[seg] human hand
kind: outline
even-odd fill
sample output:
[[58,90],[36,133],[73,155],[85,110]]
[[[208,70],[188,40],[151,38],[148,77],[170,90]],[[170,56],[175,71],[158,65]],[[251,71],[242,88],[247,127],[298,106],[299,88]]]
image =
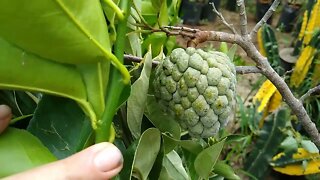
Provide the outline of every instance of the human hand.
[[[11,176],[5,178],[5,180],[18,179],[60,179],[110,179],[119,173],[122,168],[123,164],[123,160],[122,155],[119,149],[111,143],[104,142],[102,143],[96,144],[73,155],[65,159],[61,160],[38,167],[15,175]],[[0,105],[0,133],[4,131],[9,124],[12,116],[11,114],[11,110],[8,106]]]

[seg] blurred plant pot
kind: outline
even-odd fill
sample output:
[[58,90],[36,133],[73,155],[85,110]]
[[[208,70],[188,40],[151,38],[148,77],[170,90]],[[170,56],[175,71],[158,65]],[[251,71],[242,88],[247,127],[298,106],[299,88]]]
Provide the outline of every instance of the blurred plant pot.
[[206,3],[205,3],[202,9],[201,18],[201,20],[207,20],[213,22],[214,22],[216,18],[216,14],[213,12],[213,8],[211,4],[212,3],[214,3],[216,9],[219,11],[220,5],[220,0],[210,0]]
[[183,0],[182,3],[181,7],[180,16],[183,19],[183,23],[186,24],[195,25],[199,24],[201,16],[202,10],[202,9],[204,5],[203,3],[189,0]]
[[288,48],[281,49],[279,54],[280,56],[280,65],[284,70],[286,72],[291,70],[296,62],[298,58],[298,56],[296,56],[292,55],[294,50],[294,48],[290,48],[292,47]]
[[235,12],[237,7],[236,2],[236,0],[228,0],[225,8],[230,11],[231,11]]
[[[272,4],[273,0],[256,0],[256,22],[260,21],[265,14],[268,10]],[[270,24],[272,23],[272,16],[268,19],[267,23]]]
[[285,32],[291,32],[294,26],[296,20],[299,14],[299,12],[301,5],[297,4],[291,4],[289,3],[284,6],[280,17],[278,22],[277,27],[278,28],[282,31]]

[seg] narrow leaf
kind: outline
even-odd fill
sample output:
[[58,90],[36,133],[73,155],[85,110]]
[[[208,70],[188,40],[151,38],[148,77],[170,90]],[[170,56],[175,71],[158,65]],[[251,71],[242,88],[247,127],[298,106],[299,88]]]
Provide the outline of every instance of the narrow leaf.
[[137,147],[134,158],[133,169],[133,173],[141,179],[146,180],[151,170],[159,152],[160,148],[161,140],[160,131],[154,128],[151,128],[147,130],[142,134]]
[[235,54],[237,50],[237,45],[235,44],[234,43],[228,51],[227,54],[231,61],[235,60],[234,59]]
[[225,163],[221,161],[219,161],[215,164],[213,172],[229,180],[240,180],[240,177],[234,173],[234,170],[230,166]]
[[203,178],[208,178],[210,173],[211,173],[215,164],[219,157],[223,147],[226,138],[219,142],[203,150],[196,158],[194,164],[195,169],[199,176]]
[[187,173],[184,167],[183,166],[182,161],[179,155],[174,151],[172,151],[166,155],[163,160],[163,165],[167,171],[168,175],[173,179],[178,180],[189,180],[190,178]]
[[278,148],[283,140],[285,136],[281,129],[285,127],[290,114],[288,110],[284,109],[280,109],[278,112],[269,116],[264,124],[263,129],[259,132],[259,136],[255,147],[246,160],[245,165],[245,170],[254,176],[258,179],[260,179],[265,176],[265,174],[270,167],[268,164],[271,160],[273,156],[278,150]]
[[151,48],[150,48],[148,53],[145,55],[144,60],[144,66],[140,76],[132,86],[131,89],[131,94],[128,99],[127,106],[127,118],[128,126],[132,134],[135,138],[139,138],[141,131],[141,125],[143,114],[144,113],[147,100],[147,95],[149,87],[149,80],[151,72],[152,66],[152,61]]

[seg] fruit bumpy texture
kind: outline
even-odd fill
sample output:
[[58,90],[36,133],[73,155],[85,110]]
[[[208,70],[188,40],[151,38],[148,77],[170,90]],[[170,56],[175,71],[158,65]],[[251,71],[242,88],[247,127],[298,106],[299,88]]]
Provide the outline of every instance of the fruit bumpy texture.
[[233,64],[227,55],[221,52],[212,51],[206,52],[202,50],[189,47],[185,50],[180,47],[172,51],[171,55],[166,57],[156,69],[154,82],[155,95],[160,104],[176,116],[182,128],[187,129],[192,137],[198,137],[206,138],[214,135],[227,124],[229,118],[232,113],[232,108],[234,104],[236,80],[236,72]]

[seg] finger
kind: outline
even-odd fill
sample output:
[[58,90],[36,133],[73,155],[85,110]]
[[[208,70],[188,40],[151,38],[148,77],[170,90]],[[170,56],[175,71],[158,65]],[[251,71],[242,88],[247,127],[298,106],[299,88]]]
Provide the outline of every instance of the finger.
[[6,179],[70,179],[110,179],[119,173],[123,165],[123,161],[121,153],[117,147],[110,143],[106,143],[97,144],[92,146],[63,160],[58,161],[32,170],[9,177]]
[[11,108],[9,106],[5,105],[0,105],[0,134],[7,128],[9,124],[12,117],[12,115]]

